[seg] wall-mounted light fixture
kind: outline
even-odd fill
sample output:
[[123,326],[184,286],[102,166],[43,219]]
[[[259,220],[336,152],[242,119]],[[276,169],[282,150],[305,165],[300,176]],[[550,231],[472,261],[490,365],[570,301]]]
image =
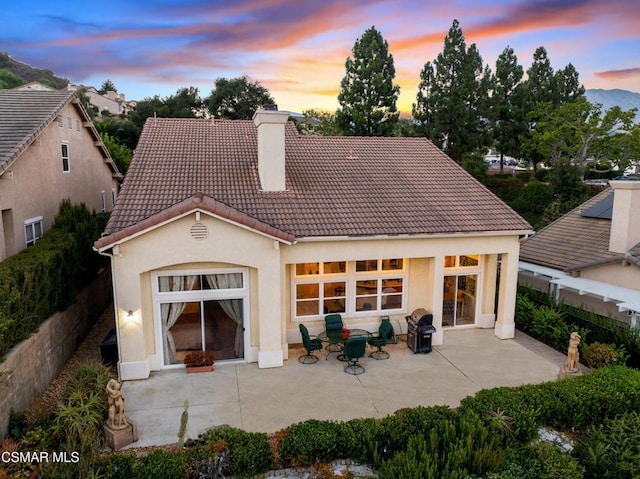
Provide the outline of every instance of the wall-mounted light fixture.
[[135,321],[135,317],[134,312],[132,309],[130,309],[126,311],[124,320],[125,320],[126,323],[129,324]]

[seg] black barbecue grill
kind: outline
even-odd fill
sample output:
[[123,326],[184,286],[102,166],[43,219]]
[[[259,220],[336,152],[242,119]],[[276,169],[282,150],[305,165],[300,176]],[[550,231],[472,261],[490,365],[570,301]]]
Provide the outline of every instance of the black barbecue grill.
[[432,324],[433,320],[433,315],[429,313],[423,308],[415,309],[412,314],[406,317],[408,325],[407,340],[408,347],[415,353],[427,353],[432,351],[432,335],[436,330]]

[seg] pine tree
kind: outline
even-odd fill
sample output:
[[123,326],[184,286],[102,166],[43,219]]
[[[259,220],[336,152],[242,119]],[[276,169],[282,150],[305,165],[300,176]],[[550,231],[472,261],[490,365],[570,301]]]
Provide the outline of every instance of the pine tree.
[[392,134],[399,115],[397,111],[396,104],[400,89],[398,85],[394,85],[395,71],[393,57],[388,51],[388,44],[377,29],[373,25],[356,41],[352,50],[353,56],[348,58],[345,63],[346,74],[341,83],[341,91],[337,98],[341,106],[336,112],[336,121],[343,134],[348,135],[371,136],[387,136]]
[[101,94],[105,94],[110,91],[113,91],[117,93],[118,91],[114,83],[109,79],[106,79],[102,84],[99,90],[96,91]]
[[512,48],[506,47],[496,61],[496,71],[493,84],[493,94],[491,98],[492,105],[490,118],[493,130],[494,144],[500,155],[500,173],[503,174],[504,155],[513,156],[518,156],[520,148],[519,136],[526,133],[528,125],[524,113],[522,79],[525,71],[518,63],[517,57]]
[[427,61],[421,73],[421,82],[413,111],[419,121],[426,125],[425,132],[434,143],[443,149],[449,156],[458,161],[476,151],[487,142],[484,118],[488,113],[484,110],[487,106],[488,90],[490,83],[490,70],[484,68],[481,57],[474,43],[468,48],[458,21],[454,20],[453,24],[444,40],[444,48],[432,64]]
[[536,125],[549,110],[556,108],[568,102],[576,102],[584,97],[584,87],[579,83],[578,73],[572,64],[568,64],[564,69],[554,72],[545,48],[541,46],[535,50],[531,67],[527,71],[527,79],[523,84],[524,98],[523,103],[525,114],[530,126],[529,130],[523,137],[523,153],[525,150],[527,159],[532,162],[535,171],[539,163],[545,160],[543,149],[535,147],[536,143],[532,138],[533,129],[535,129]]
[[426,62],[420,74],[420,81],[416,98],[416,102],[412,106],[412,114],[413,118],[417,123],[416,128],[419,133],[424,136],[431,139],[435,139],[435,99],[434,90],[436,86],[435,81],[435,76],[434,67],[431,62]]

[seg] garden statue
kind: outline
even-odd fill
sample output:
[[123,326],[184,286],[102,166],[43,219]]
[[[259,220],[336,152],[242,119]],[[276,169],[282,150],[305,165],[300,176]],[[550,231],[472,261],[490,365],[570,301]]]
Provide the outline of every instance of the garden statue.
[[578,347],[581,340],[581,336],[576,332],[571,332],[567,356],[566,371],[569,372],[573,372],[578,371],[579,365],[579,352]]
[[115,379],[110,379],[107,384],[106,390],[108,394],[108,419],[107,424],[112,430],[127,428],[128,423],[124,413],[124,399],[121,394],[121,389],[122,383]]

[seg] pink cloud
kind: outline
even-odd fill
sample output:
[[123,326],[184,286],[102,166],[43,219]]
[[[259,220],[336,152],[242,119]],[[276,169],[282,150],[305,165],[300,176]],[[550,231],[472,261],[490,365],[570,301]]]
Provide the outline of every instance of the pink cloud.
[[632,78],[636,77],[640,77],[640,67],[633,68],[617,70],[611,70],[599,72],[596,72],[595,75],[600,78],[607,80],[620,80]]

